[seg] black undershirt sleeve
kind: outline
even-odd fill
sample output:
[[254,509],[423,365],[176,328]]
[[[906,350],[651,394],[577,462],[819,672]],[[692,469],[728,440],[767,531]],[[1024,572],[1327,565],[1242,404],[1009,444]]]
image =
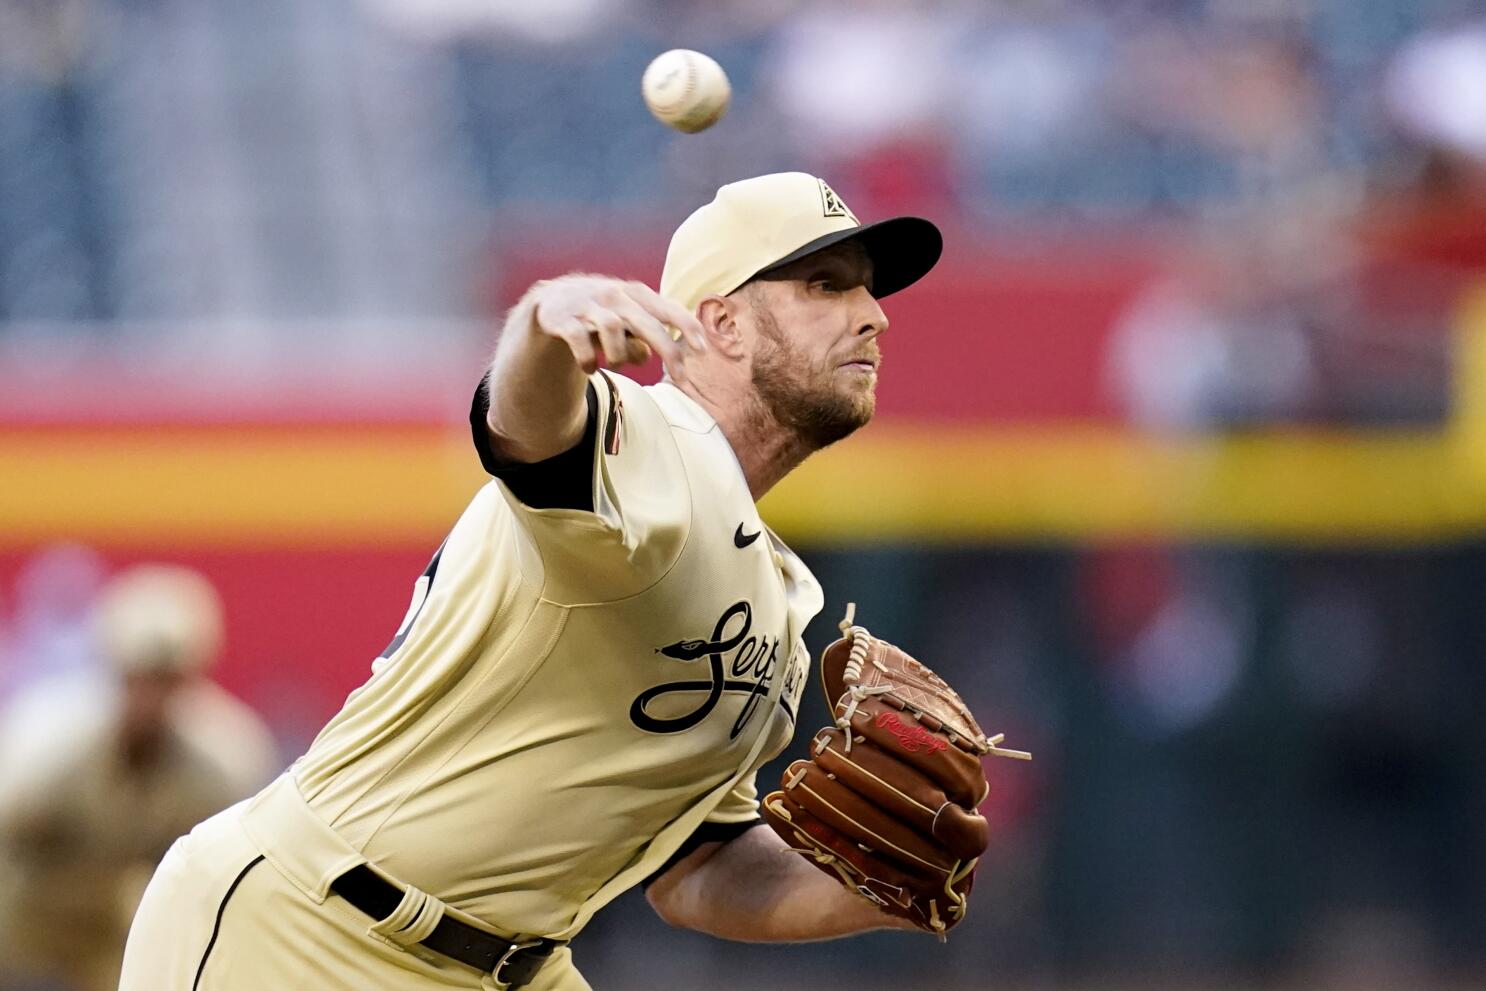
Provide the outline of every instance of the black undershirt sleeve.
[[651,884],[703,844],[711,842],[727,843],[755,827],[763,824],[762,817],[739,823],[703,823],[663,865],[641,883],[643,888],[648,889]]
[[471,406],[470,421],[474,445],[487,473],[502,480],[516,497],[532,509],[575,509],[593,512],[593,455],[597,437],[598,399],[592,383],[586,389],[587,421],[583,436],[575,446],[564,452],[539,462],[529,463],[508,462],[498,458],[490,448],[487,420],[489,403],[488,372],[475,391]]

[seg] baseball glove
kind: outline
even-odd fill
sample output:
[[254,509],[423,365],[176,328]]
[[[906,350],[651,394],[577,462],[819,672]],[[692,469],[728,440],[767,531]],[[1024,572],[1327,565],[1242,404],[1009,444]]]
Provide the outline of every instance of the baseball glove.
[[958,694],[932,671],[898,648],[853,625],[854,606],[849,606],[840,638],[821,657],[821,678],[837,722],[815,734],[809,760],[796,760],[784,772],[781,789],[763,798],[766,822],[796,851],[884,910],[941,937],[964,917],[977,861],[989,843],[988,824],[976,809],[989,792],[981,761],[986,754],[1030,760],[1030,754],[998,747],[1003,735],[987,738]]

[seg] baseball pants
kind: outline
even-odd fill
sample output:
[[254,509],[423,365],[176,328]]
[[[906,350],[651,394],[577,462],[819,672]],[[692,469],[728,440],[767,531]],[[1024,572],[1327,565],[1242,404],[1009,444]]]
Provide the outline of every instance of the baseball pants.
[[[125,951],[120,991],[295,991],[306,987],[324,991],[365,991],[370,988],[404,991],[496,990],[492,977],[420,946],[401,947],[375,931],[376,922],[342,899],[317,888],[313,876],[301,868],[310,861],[272,849],[253,828],[251,807],[263,795],[216,815],[176,842],[155,872],[133,922]],[[531,991],[592,991],[571,962],[570,949],[559,947],[527,987]],[[323,872],[337,874],[352,864],[330,863]],[[273,786],[283,799],[285,777]]]

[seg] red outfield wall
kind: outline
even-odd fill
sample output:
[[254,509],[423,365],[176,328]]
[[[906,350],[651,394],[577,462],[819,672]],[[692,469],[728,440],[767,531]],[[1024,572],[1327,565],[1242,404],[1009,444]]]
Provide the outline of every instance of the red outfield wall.
[[[476,357],[466,371],[455,365],[377,385],[373,407],[365,390],[327,370],[322,384],[300,375],[272,390],[235,388],[232,382],[179,381],[151,370],[106,362],[58,376],[0,375],[0,632],[7,626],[18,572],[40,547],[74,539],[97,549],[110,569],[141,560],[170,560],[202,569],[220,588],[227,607],[228,645],[219,672],[222,682],[266,713],[289,741],[302,741],[332,713],[393,634],[426,560],[482,478],[458,416],[479,373]],[[1101,417],[1108,411],[1099,384],[1103,334],[1145,270],[1139,265],[1090,262],[1071,279],[1062,265],[983,256],[944,264],[930,279],[892,300],[878,426],[885,432],[896,421],[977,423]],[[516,288],[558,271],[582,266],[653,279],[654,249],[622,256],[580,245],[569,254],[526,255],[504,266],[506,284]],[[105,421],[97,421],[98,397],[105,397]]]
[[[370,545],[362,548],[277,548],[260,551],[246,548],[99,548],[104,562],[111,570],[134,562],[165,560],[201,569],[219,588],[226,608],[227,648],[216,673],[219,681],[268,717],[281,739],[295,746],[303,744],[338,707],[345,695],[368,675],[370,662],[391,639],[406,609],[413,582],[421,572],[433,547],[380,547]],[[0,631],[15,603],[16,576],[35,550],[0,550]]]
[[[1446,430],[1367,432],[1282,430],[1207,438],[1149,438],[1131,434],[1115,421],[1101,382],[1109,323],[1149,271],[1140,257],[1060,255],[1055,261],[957,255],[951,240],[950,260],[923,283],[890,301],[879,419],[861,435],[812,459],[764,503],[764,512],[787,536],[802,543],[1242,539],[1400,543],[1486,534],[1486,404],[1475,402]],[[228,643],[221,680],[267,713],[290,744],[301,744],[359,683],[403,616],[414,579],[482,478],[462,418],[482,360],[478,355],[371,383],[342,369],[294,370],[294,381],[244,385],[234,369],[215,381],[193,369],[186,380],[118,363],[50,375],[0,368],[0,663],[13,617],[17,571],[42,546],[75,541],[97,548],[110,568],[149,558],[200,567],[221,589],[227,605]],[[552,255],[507,266],[506,277],[514,287],[593,258],[580,247],[570,259]],[[1486,395],[1486,312],[1484,305],[1472,361],[1477,396]],[[609,271],[654,279],[653,252],[606,263]]]

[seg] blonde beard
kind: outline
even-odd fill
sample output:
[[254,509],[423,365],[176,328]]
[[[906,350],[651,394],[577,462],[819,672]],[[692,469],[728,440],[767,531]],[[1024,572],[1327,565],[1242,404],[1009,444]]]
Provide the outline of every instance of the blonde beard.
[[759,415],[771,419],[781,428],[795,435],[807,450],[818,450],[843,439],[870,421],[875,409],[875,395],[870,388],[855,396],[844,394],[834,388],[812,389],[797,378],[798,370],[808,366],[765,306],[755,306],[761,343],[753,357],[752,380]]

